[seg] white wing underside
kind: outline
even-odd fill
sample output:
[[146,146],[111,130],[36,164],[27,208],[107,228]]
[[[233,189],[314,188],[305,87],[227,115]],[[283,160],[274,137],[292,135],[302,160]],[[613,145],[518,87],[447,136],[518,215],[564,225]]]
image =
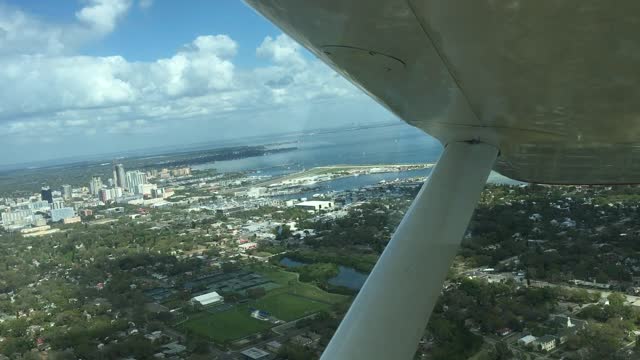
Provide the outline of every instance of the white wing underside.
[[501,150],[494,169],[505,176],[529,182],[573,184],[640,183],[640,98],[638,83],[640,79],[640,2],[627,0],[611,2],[588,0],[550,1],[488,0],[470,1],[431,0],[248,0],[249,4],[404,121],[423,130],[443,142],[476,140],[496,146]]

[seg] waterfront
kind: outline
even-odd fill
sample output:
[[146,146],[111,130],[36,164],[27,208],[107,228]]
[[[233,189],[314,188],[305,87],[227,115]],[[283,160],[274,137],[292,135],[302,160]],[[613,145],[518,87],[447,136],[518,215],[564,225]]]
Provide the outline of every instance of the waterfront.
[[193,166],[194,170],[214,168],[220,172],[228,172],[247,171],[262,175],[279,176],[320,166],[326,166],[338,164],[385,164],[402,163],[411,164],[431,162],[435,162],[443,149],[438,141],[417,129],[398,123],[399,124],[376,128],[352,129],[336,132],[288,135],[281,141],[287,141],[287,146],[294,146],[298,149],[287,152],[255,157],[204,164]]
[[[215,169],[221,173],[240,172],[275,178],[292,174],[316,167],[340,164],[359,165],[436,163],[442,151],[441,143],[417,129],[399,123],[382,127],[355,129],[325,133],[291,134],[278,139],[286,142],[286,146],[295,146],[297,149],[287,152],[270,154],[263,156],[208,163],[193,166],[194,170]],[[425,178],[432,172],[430,168],[381,173],[367,174],[339,178],[303,187],[299,191],[278,195],[274,199],[310,198],[315,194],[353,190],[398,179],[417,178]],[[492,172],[488,182],[496,183],[517,184],[517,182]],[[250,139],[254,145],[269,138]]]

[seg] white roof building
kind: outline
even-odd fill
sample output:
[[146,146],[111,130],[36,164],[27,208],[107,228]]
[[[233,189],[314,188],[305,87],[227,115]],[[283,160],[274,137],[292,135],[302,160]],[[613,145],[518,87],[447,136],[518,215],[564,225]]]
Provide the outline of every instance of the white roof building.
[[223,297],[216,292],[214,292],[216,291],[197,296],[191,299],[191,302],[196,303],[197,303],[204,306],[221,303],[225,301],[224,300]]
[[333,210],[334,208],[334,203],[331,201],[305,201],[295,204],[295,207],[304,208],[302,209],[318,211],[321,210]]
[[251,359],[263,359],[267,358],[270,354],[270,353],[255,347],[252,347],[241,352],[246,358]]
[[239,248],[242,250],[246,251],[247,250],[253,249],[257,247],[257,243],[253,242],[246,242],[248,243],[239,244],[238,247]]
[[533,343],[537,338],[534,336],[530,335],[526,335],[518,340],[518,343],[524,346],[527,346]]

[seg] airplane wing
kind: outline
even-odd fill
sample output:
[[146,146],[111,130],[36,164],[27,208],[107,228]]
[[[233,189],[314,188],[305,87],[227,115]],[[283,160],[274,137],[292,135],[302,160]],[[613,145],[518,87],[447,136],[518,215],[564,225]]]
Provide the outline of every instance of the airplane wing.
[[324,61],[406,122],[423,130],[446,144],[453,141],[475,139],[497,146],[501,151],[493,169],[506,176],[528,182],[564,184],[608,184],[640,182],[640,46],[638,41],[640,2],[620,1],[614,6],[606,2],[590,0],[552,1],[489,0],[473,1],[429,0],[248,0],[249,4]]
[[323,354],[322,360],[411,359],[423,332],[446,275],[490,170],[521,181],[556,184],[615,184],[640,182],[640,11],[640,1],[623,0],[612,3],[592,0],[542,1],[499,0],[246,0],[249,4],[321,59],[403,120],[442,141],[445,150]]

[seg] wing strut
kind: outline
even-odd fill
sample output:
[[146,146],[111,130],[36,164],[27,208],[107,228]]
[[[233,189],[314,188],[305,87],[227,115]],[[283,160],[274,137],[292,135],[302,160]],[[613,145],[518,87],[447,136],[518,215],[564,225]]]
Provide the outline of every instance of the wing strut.
[[404,217],[369,277],[336,332],[322,356],[321,360],[395,360],[412,359],[438,296],[452,260],[456,253],[467,226],[498,153],[496,147],[483,143],[458,142],[448,144],[437,164]]

